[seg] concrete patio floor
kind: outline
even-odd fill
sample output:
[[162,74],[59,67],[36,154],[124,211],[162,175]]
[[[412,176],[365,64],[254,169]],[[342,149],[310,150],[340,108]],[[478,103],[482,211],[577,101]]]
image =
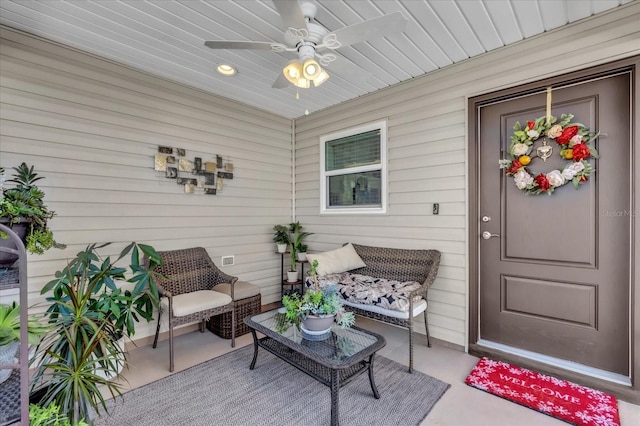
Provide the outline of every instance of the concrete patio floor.
[[[479,358],[435,343],[431,348],[426,347],[426,339],[420,334],[414,347],[414,357],[415,369],[452,385],[421,425],[448,425],[453,426],[472,425],[511,426],[515,425],[560,426],[567,423],[465,385],[464,380]],[[160,341],[156,350],[149,345],[136,347],[129,351],[130,368],[123,372],[125,391],[152,382],[168,375],[169,357],[168,341]],[[231,351],[230,340],[223,339],[209,332],[201,333],[194,331],[175,337],[175,368],[176,372],[221,355]],[[408,332],[402,329],[363,318],[358,317],[357,325],[383,335],[388,343],[378,354],[402,364],[408,365]],[[622,425],[637,425],[640,418],[640,406],[621,401],[618,402]],[[236,348],[252,344],[251,334],[247,334],[236,339]]]

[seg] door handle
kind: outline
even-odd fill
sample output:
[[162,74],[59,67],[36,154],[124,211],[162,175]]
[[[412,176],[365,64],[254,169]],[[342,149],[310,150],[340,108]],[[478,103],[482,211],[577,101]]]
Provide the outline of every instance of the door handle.
[[482,238],[486,240],[487,240],[493,237],[498,237],[499,239],[500,235],[498,234],[493,234],[488,231],[484,231],[482,234]]

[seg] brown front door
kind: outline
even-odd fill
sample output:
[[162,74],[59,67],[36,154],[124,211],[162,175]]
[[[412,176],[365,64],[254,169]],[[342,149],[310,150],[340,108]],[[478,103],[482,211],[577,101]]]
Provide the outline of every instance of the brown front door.
[[[630,225],[632,213],[630,199],[631,166],[630,161],[630,73],[624,73],[553,90],[552,115],[575,114],[574,121],[605,134],[595,143],[601,158],[589,160],[596,171],[587,182],[575,190],[571,184],[560,187],[551,195],[528,195],[516,187],[513,179],[498,168],[498,159],[506,158],[514,122],[524,123],[546,114],[546,93],[527,95],[479,107],[479,234],[486,231],[493,235],[487,240],[479,236],[479,339],[570,361],[629,377],[630,275]],[[562,168],[566,161],[560,158],[558,145],[552,141],[553,155],[545,162],[536,158],[529,166],[534,175]],[[541,145],[542,137],[533,146]]]

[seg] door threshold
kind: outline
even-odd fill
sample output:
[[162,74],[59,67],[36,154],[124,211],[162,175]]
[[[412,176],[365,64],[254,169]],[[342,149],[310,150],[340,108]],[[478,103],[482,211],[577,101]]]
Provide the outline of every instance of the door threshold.
[[631,387],[632,385],[630,377],[604,370],[599,369],[574,362],[549,356],[534,352],[482,339],[476,342],[477,345],[507,353],[541,363],[549,365],[580,374],[598,379],[607,381],[621,385]]

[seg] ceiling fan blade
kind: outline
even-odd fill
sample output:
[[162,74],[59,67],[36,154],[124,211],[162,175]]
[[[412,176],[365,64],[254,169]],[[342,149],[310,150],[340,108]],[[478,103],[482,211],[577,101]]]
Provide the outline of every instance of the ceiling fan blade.
[[275,81],[272,86],[272,88],[276,88],[279,89],[288,87],[290,83],[289,82],[282,72],[280,72],[278,77]]
[[402,32],[408,20],[399,11],[394,13],[375,18],[334,31],[337,41],[341,44],[341,47],[347,46],[367,40],[371,38],[382,37],[390,34]]
[[307,24],[297,0],[272,0],[285,25],[286,29],[290,27],[297,29],[307,29]]
[[371,77],[371,73],[354,64],[341,55],[336,54],[336,59],[329,63],[325,68],[330,75],[334,73],[338,75],[346,80],[355,79],[362,81],[366,81]]
[[278,43],[266,42],[244,41],[205,41],[205,46],[214,49],[243,49],[266,50],[271,50],[273,45]]

